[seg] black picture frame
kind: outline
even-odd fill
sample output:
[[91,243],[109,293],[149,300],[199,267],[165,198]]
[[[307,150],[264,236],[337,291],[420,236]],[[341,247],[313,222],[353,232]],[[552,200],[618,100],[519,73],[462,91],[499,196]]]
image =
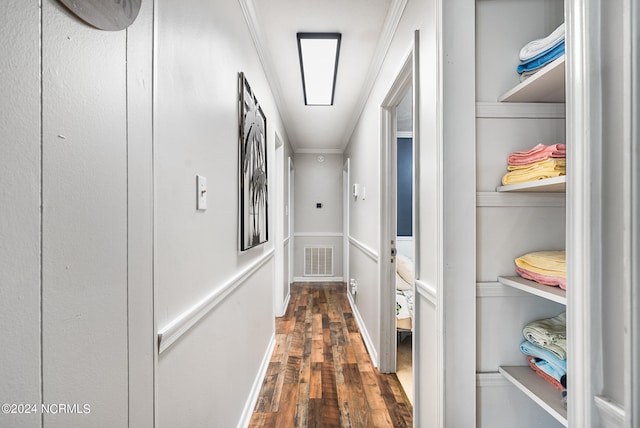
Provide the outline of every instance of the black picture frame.
[[268,180],[267,149],[267,121],[263,111],[244,74],[241,71],[238,75],[238,85],[239,95],[238,99],[239,139],[239,228],[240,251],[245,251],[268,241]]

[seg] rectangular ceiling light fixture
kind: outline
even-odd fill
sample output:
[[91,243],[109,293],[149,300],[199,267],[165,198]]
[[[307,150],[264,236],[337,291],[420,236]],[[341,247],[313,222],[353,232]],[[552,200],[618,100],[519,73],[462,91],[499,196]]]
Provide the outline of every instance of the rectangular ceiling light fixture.
[[305,105],[314,106],[328,106],[333,105],[341,37],[341,33],[307,33],[299,32],[297,38]]

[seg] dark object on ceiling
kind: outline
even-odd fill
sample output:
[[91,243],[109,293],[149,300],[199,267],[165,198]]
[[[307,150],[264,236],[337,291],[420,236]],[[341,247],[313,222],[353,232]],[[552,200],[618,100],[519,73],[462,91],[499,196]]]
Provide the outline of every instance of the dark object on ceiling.
[[138,15],[141,5],[142,0],[58,0],[63,4],[72,12],[87,23],[101,30],[113,31],[117,31],[125,29],[133,23]]

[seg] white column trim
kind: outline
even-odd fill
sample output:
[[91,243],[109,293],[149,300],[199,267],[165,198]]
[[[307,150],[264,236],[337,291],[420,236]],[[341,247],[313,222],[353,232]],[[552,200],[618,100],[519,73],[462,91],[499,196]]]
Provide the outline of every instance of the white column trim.
[[567,200],[566,219],[567,283],[579,285],[571,288],[572,292],[567,295],[567,326],[568,344],[571,354],[571,374],[568,378],[568,390],[572,392],[568,404],[568,416],[572,427],[595,427],[597,420],[593,398],[596,392],[602,390],[602,345],[600,291],[601,265],[601,239],[602,221],[599,205],[602,172],[601,167],[601,85],[597,73],[601,64],[600,53],[600,11],[602,6],[600,0],[566,0],[565,5],[567,54],[566,63],[566,116],[567,146],[574,148],[567,153]]
[[628,321],[630,326],[630,382],[631,388],[628,399],[629,403],[625,403],[627,410],[627,426],[640,425],[640,286],[640,264],[636,261],[640,260],[640,148],[640,123],[637,118],[640,114],[640,55],[640,6],[637,1],[629,1],[630,13],[629,31],[630,39],[630,84],[631,108],[630,117],[637,119],[631,122],[631,143],[632,147],[631,158],[630,196],[631,238],[629,259],[637,262],[631,263],[630,284],[636,284],[630,291],[630,316]]
[[158,337],[159,355],[165,351],[179,338],[188,331],[221,302],[224,298],[230,294],[238,287],[244,283],[265,264],[273,258],[275,249],[271,249],[251,265],[242,271],[230,280],[216,288],[213,292],[158,331],[157,335]]

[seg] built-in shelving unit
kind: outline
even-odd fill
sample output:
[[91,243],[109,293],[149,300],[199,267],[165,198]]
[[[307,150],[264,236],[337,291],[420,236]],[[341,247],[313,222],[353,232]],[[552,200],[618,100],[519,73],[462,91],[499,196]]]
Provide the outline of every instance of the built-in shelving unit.
[[[539,71],[507,92],[499,98],[499,102],[522,103],[565,103],[565,57],[564,55],[549,64]],[[561,402],[561,393],[546,381],[528,366],[499,366],[499,371],[502,375],[563,425],[568,426],[566,409]],[[559,288],[541,284],[516,276],[502,276],[497,279],[502,284],[566,306],[567,302],[566,291]],[[552,178],[516,184],[496,187],[496,192],[533,192],[566,193],[566,176]]]
[[535,295],[539,297],[565,305],[566,305],[566,291],[558,287],[550,286],[538,283],[534,281],[528,280],[518,276],[512,276],[502,277],[502,276],[497,279],[502,284]]
[[567,414],[567,410],[563,406],[560,399],[560,391],[555,389],[534,371],[528,366],[504,366],[499,368],[499,372],[509,381],[545,410],[563,425],[568,427]]
[[507,92],[499,98],[499,102],[533,102],[556,103],[561,103],[565,102],[565,57],[564,55],[550,63],[527,79]]
[[496,187],[496,191],[501,192],[539,192],[562,193],[566,192],[566,176],[559,176],[561,177],[556,177],[545,179],[528,182]]

